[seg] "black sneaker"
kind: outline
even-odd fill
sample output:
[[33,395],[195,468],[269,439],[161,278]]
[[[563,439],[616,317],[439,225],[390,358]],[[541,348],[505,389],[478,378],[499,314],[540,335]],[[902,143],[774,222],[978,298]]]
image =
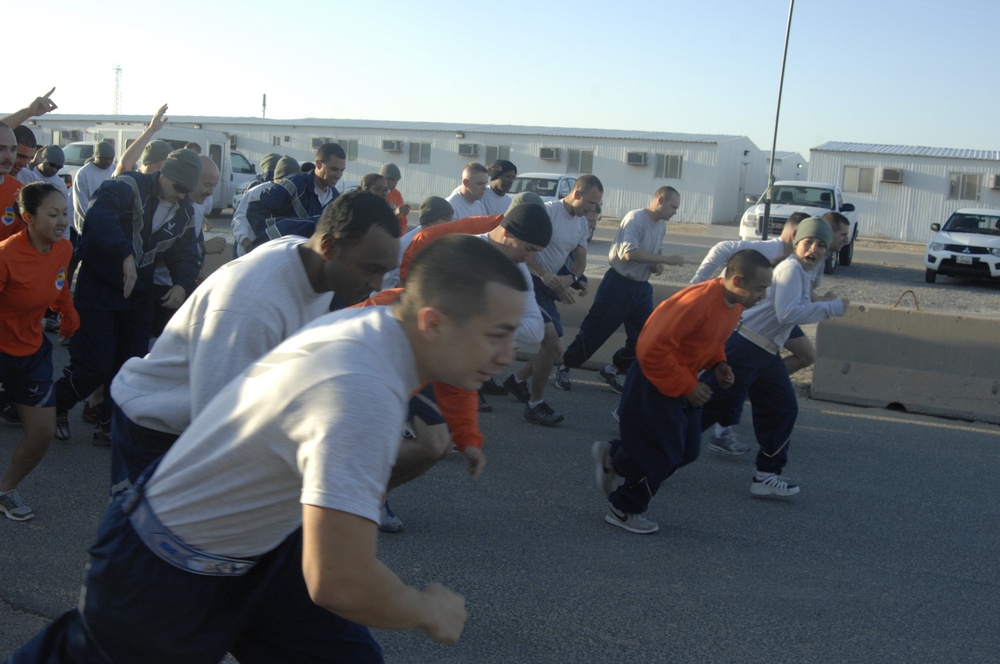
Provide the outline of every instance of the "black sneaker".
[[68,419],[68,413],[57,409],[56,414],[56,430],[54,436],[57,440],[64,441],[69,439],[71,435]]
[[110,426],[106,427],[100,424],[98,424],[93,431],[92,444],[97,447],[111,447],[111,435]]
[[514,374],[511,374],[505,381],[503,385],[506,389],[508,393],[515,397],[519,401],[526,404],[531,398],[530,390],[526,382],[518,382]]
[[494,378],[490,378],[489,380],[485,381],[479,391],[481,394],[497,396],[506,395],[508,392],[505,386],[498,383]]
[[8,402],[0,412],[0,420],[8,424],[17,425],[21,424],[19,413],[16,407],[12,404]]
[[546,426],[555,426],[564,420],[564,416],[551,408],[545,401],[532,408],[526,405],[524,412],[524,418],[529,422]]
[[623,394],[623,384],[619,373],[613,368],[613,367],[607,366],[600,369],[598,373],[601,378],[610,386],[615,393],[619,394]]
[[569,391],[572,389],[572,385],[570,375],[570,369],[561,364],[555,369],[554,383],[557,388],[565,391]]

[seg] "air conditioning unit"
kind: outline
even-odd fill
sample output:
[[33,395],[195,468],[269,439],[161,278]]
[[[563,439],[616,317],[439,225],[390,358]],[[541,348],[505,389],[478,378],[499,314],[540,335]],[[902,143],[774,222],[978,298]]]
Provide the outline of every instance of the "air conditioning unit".
[[542,147],[540,149],[539,156],[541,160],[559,161],[561,157],[559,148],[552,148]]
[[465,156],[477,156],[479,152],[479,145],[471,143],[461,143],[458,147],[458,154]]
[[897,169],[883,168],[881,172],[881,181],[888,183],[902,183],[903,179],[903,169]]
[[286,135],[283,137],[283,141],[286,143],[290,143],[291,139],[291,137],[290,135]]
[[[311,142],[311,147],[314,149],[319,149],[322,145],[330,142],[330,139],[327,137],[314,137]],[[289,141],[289,137],[285,137],[285,141],[287,142]]]
[[995,174],[990,176],[990,189],[1000,189],[1000,175]]
[[403,152],[403,141],[397,140],[382,140],[382,150],[388,152]]
[[627,152],[627,165],[642,166],[647,165],[647,152]]

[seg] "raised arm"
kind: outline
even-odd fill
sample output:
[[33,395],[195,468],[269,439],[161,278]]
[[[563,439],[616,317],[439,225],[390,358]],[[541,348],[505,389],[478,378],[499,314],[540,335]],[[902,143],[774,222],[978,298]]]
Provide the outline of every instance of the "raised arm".
[[113,176],[117,176],[132,170],[135,165],[139,160],[143,151],[155,133],[161,129],[167,122],[165,114],[169,105],[165,104],[158,109],[158,110],[147,127],[133,143],[122,154]]

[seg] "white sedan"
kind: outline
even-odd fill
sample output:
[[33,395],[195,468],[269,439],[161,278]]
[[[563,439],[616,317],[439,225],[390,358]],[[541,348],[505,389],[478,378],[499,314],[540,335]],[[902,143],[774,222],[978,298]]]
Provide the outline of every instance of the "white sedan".
[[925,279],[927,283],[934,283],[938,274],[949,276],[975,278],[1000,278],[1000,210],[964,208],[953,213],[943,226],[936,223],[930,227],[937,233],[927,245]]

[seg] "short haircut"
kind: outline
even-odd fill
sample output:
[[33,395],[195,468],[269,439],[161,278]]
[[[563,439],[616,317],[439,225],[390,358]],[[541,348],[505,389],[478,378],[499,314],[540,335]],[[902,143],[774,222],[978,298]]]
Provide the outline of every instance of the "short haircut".
[[743,249],[733,254],[728,260],[726,265],[725,274],[729,277],[740,275],[749,280],[754,280],[759,270],[771,270],[772,266],[770,262],[763,254],[756,250],[752,249]]
[[302,163],[300,167],[300,172],[312,172],[315,168],[315,163],[306,161]]
[[486,167],[478,162],[470,162],[463,170],[463,179],[468,178],[476,174],[481,173],[489,175]]
[[346,160],[346,154],[342,147],[337,143],[328,142],[323,144],[317,149],[316,156],[316,161],[325,161],[332,157]]
[[364,190],[370,189],[377,181],[381,180],[385,180],[385,176],[378,173],[369,173],[362,177],[361,182],[361,189]]
[[400,238],[400,224],[391,208],[384,198],[367,191],[356,190],[339,196],[325,208],[317,222],[315,232],[322,235],[331,234],[336,240],[344,240],[348,244],[361,240],[373,226],[377,226],[382,228],[394,238]]
[[830,226],[834,231],[838,231],[837,226],[844,227],[850,227],[850,221],[847,217],[840,213],[835,211],[830,211],[821,216]]
[[673,187],[668,185],[665,185],[660,187],[655,191],[654,196],[656,198],[663,196],[671,196],[671,197],[675,195],[679,197],[680,195],[679,191]]
[[460,324],[486,312],[488,304],[486,290],[489,283],[493,282],[526,293],[528,286],[518,266],[489,243],[471,235],[455,233],[446,235],[432,242],[416,256],[411,265],[405,288],[399,304],[401,314],[404,319],[415,315],[418,310],[427,306],[437,307],[446,315]]
[[809,214],[802,212],[794,212],[787,219],[786,223],[791,223],[795,228],[802,221],[810,216]]
[[489,177],[491,181],[500,178],[505,173],[511,171],[516,175],[517,173],[517,166],[508,160],[497,159],[487,169]]
[[578,191],[582,193],[588,192],[595,187],[603,193],[604,190],[603,185],[598,177],[592,174],[586,174],[577,179],[574,186],[574,191]]
[[185,149],[189,149],[195,152],[196,154],[201,155],[202,153],[202,148],[200,144],[192,141],[185,144],[184,147]]
[[65,195],[57,189],[55,185],[50,182],[42,180],[43,181],[35,181],[23,186],[18,193],[16,201],[16,207],[19,212],[26,212],[34,216],[42,200],[51,193],[60,193],[65,202]]
[[24,125],[18,125],[12,129],[17,141],[17,145],[33,148],[37,148],[38,147],[36,138],[31,129]]

